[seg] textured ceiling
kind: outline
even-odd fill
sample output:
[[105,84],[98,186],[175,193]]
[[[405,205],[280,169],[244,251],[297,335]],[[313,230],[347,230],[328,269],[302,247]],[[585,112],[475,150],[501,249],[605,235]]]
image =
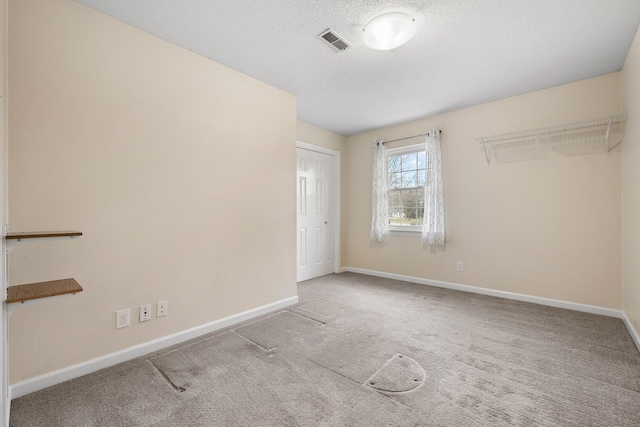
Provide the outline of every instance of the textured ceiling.
[[[342,134],[349,135],[621,70],[640,21],[640,0],[401,0],[395,1],[359,0],[75,0],[133,26],[296,95],[299,119]],[[362,27],[372,18],[385,11],[403,11],[415,17],[418,27],[416,37],[406,45],[392,51],[376,51],[366,48],[361,38]],[[338,53],[316,36],[329,27],[347,40],[353,47]]]

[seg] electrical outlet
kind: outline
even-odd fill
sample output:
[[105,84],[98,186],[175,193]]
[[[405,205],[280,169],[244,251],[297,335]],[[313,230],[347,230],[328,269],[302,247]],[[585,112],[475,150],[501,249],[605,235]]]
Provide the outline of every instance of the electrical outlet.
[[462,261],[457,261],[457,271],[459,272],[463,272],[464,270],[464,262]]
[[151,320],[151,304],[148,304],[140,306],[139,317],[139,322],[144,322],[150,320]]
[[158,302],[157,303],[156,312],[156,316],[158,317],[162,317],[167,315],[168,304],[167,301],[160,301]]
[[123,309],[125,310],[120,310],[116,312],[116,329],[118,329],[131,326],[130,325],[130,309]]

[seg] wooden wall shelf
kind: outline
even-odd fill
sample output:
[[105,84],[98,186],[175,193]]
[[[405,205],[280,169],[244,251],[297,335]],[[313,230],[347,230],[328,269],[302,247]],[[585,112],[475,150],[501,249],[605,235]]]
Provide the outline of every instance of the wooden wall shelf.
[[83,288],[78,284],[76,280],[72,278],[58,280],[12,286],[7,287],[7,304],[22,302],[37,299],[75,293],[82,292]]
[[6,238],[8,240],[37,239],[42,238],[73,237],[77,237],[82,236],[82,232],[70,230],[63,231],[47,231],[25,232],[13,232],[7,233]]
[[[13,286],[7,286],[7,295],[6,304],[19,303],[51,297],[82,292],[83,288],[72,278],[57,280]],[[7,266],[9,254],[14,248],[22,242],[39,239],[49,239],[68,238],[73,239],[82,236],[82,232],[71,230],[64,230],[62,231],[44,231],[22,232],[5,232],[6,247],[5,260]],[[16,306],[16,305],[12,305],[7,312],[9,316]]]

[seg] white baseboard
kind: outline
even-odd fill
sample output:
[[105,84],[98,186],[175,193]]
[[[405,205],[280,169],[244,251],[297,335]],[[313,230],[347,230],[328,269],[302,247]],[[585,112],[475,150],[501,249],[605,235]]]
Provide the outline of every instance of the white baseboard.
[[183,331],[134,346],[78,364],[36,377],[11,385],[9,389],[9,393],[12,399],[18,398],[42,389],[118,364],[162,349],[241,322],[293,305],[298,302],[299,297],[295,296],[221,319]]
[[639,331],[636,330],[633,324],[624,311],[622,311],[623,316],[622,318],[631,336],[635,343],[635,344],[639,351],[640,351],[640,335]]
[[467,292],[526,302],[578,311],[618,318],[623,319],[624,315],[622,311],[614,309],[571,302],[508,292],[507,292],[453,283],[420,278],[370,270],[348,267],[346,270],[350,272],[398,280],[413,283]]

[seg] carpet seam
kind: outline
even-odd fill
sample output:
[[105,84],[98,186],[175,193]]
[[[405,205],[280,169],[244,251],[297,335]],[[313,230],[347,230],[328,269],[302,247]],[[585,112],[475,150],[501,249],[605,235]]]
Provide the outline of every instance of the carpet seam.
[[268,348],[264,347],[248,338],[242,335],[234,330],[230,332],[242,339],[247,341],[252,344],[267,352],[272,352],[272,351],[277,349],[279,347],[277,346],[270,348]]
[[157,366],[155,364],[152,360],[148,359],[147,362],[148,362],[154,367],[156,371],[160,373],[163,378],[169,383],[176,393],[181,393],[187,390],[185,388],[177,385],[173,383],[173,382],[164,371],[163,371]]
[[190,347],[204,342],[231,332],[232,331],[225,331],[223,332],[214,332],[215,335],[209,336],[198,340],[194,342],[189,342],[189,343],[160,354],[158,354],[152,357],[148,357],[147,360],[153,360],[173,353],[179,351],[186,349]]
[[[294,315],[307,319],[320,324],[321,327],[326,325],[326,323],[309,317],[302,314],[291,311],[287,309],[286,309],[282,311],[286,311]],[[309,310],[305,310],[310,312],[312,312]],[[321,315],[323,314],[317,313],[315,313]]]

